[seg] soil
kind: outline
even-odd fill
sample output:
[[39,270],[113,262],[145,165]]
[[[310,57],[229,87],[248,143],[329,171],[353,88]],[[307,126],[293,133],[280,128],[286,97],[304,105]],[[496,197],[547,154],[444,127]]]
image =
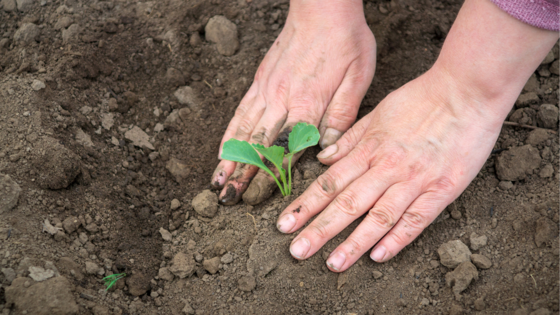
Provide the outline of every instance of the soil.
[[[291,257],[287,248],[294,236],[280,234],[274,225],[280,211],[327,169],[314,158],[320,149],[310,148],[294,169],[294,195],[283,199],[278,190],[270,199],[258,205],[219,206],[214,217],[201,216],[190,204],[196,195],[209,188],[221,138],[266,51],[281,30],[288,11],[288,0],[165,0],[159,1],[1,0],[0,9],[0,194],[4,194],[0,210],[0,313],[5,314],[99,314],[495,314],[559,314],[559,285],[558,192],[559,142],[556,133],[532,134],[533,130],[505,125],[492,155],[471,185],[420,237],[388,263],[378,264],[364,256],[344,274],[330,273],[324,263],[329,252],[355,229],[356,221],[309,260],[299,262]],[[361,106],[359,118],[369,112],[389,93],[427,70],[434,62],[462,1],[455,0],[377,0],[364,3],[367,20],[378,42],[378,61],[375,79]],[[510,119],[523,124],[558,129],[558,44],[529,81]],[[446,275],[454,270],[440,264],[438,247],[455,239],[471,247],[473,257],[468,280],[452,278],[467,286],[459,295],[446,282]],[[215,44],[205,40],[205,26],[210,18],[221,14],[237,26],[239,47],[233,56],[220,55]],[[108,274],[127,273],[107,292],[101,279]],[[496,158],[510,153],[509,148],[525,152],[516,158]],[[175,92],[183,85],[189,85],[180,100]],[[498,178],[496,168],[510,175],[514,178]],[[226,23],[230,35],[234,26]],[[462,277],[458,270],[451,277]]]

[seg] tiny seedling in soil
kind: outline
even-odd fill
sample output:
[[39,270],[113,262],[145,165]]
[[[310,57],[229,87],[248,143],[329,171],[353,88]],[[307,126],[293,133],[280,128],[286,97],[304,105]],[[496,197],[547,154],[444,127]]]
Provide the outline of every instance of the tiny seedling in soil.
[[105,281],[106,291],[110,289],[118,280],[123,278],[126,277],[126,273],[123,273],[119,274],[114,274],[103,278],[104,283]]
[[[285,154],[285,148],[278,146],[265,147],[260,144],[250,144],[246,141],[242,141],[235,139],[230,139],[224,143],[221,158],[226,160],[253,165],[262,169],[273,177],[283,196],[291,195],[292,188],[291,181],[291,164],[293,155],[303,150],[308,147],[316,145],[318,143],[320,136],[318,129],[313,125],[302,123],[298,123],[293,128],[289,136],[289,141],[288,145],[289,153]],[[263,162],[259,153],[274,165],[278,169],[280,180],[275,175]],[[286,170],[282,167],[283,159],[288,158],[288,169],[286,175]]]

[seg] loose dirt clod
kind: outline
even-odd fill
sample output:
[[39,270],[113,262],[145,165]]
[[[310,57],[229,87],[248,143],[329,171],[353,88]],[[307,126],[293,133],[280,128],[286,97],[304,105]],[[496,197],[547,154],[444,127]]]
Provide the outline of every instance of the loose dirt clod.
[[439,255],[441,264],[449,268],[454,268],[458,266],[462,263],[470,260],[471,253],[468,247],[464,243],[459,240],[455,240],[443,244],[439,247],[437,251]]
[[203,216],[212,218],[216,215],[218,207],[218,198],[215,193],[209,190],[205,190],[192,199],[192,206],[196,212]]

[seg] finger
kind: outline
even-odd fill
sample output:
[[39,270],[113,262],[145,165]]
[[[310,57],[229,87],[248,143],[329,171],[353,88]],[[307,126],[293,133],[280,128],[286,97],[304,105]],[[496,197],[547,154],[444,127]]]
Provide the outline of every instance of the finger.
[[387,171],[381,173],[381,168],[376,167],[369,170],[362,176],[353,182],[331,202],[329,206],[294,239],[290,247],[291,254],[297,259],[306,259],[311,256],[323,246],[328,241],[339,233],[351,223],[358,218],[370,208],[393,183],[393,176],[389,176]]
[[[363,62],[355,61],[349,67],[342,82],[336,91],[332,99],[327,108],[319,127],[319,131],[321,135],[320,146],[323,149],[333,144],[349,129],[356,119],[360,105],[371,83],[375,71],[374,67],[364,67]],[[374,52],[371,57],[375,59]]]
[[330,270],[337,272],[342,272],[354,264],[363,254],[369,250],[391,229],[394,224],[420,193],[419,187],[408,182],[404,182],[395,184],[388,188],[351,235],[332,252],[326,262]]
[[[226,141],[234,137],[238,130],[241,122],[246,119],[247,113],[252,112],[253,104],[255,100],[255,96],[258,89],[257,85],[253,84],[240,103],[236,111],[225,132],[220,144],[218,158],[221,160],[223,145]],[[216,189],[218,188],[222,188],[226,182],[228,177],[234,172],[236,166],[236,162],[222,160],[216,168],[212,176],[211,182],[211,186]],[[237,139],[241,141],[245,139]]]
[[369,114],[361,119],[340,138],[336,143],[329,146],[318,154],[317,157],[321,163],[328,165],[332,165],[349,154],[362,139],[371,122],[373,116]]
[[[374,150],[375,147],[368,148],[364,146],[364,148],[356,148],[356,152],[349,155],[331,167],[311,184],[306,191],[287,207],[279,217],[277,224],[278,230],[283,233],[291,233],[297,230],[301,227],[312,217],[327,207],[333,200],[340,193],[349,185],[369,170],[369,162],[362,157],[367,156],[369,150]],[[362,149],[367,153],[360,153]]]
[[377,262],[385,262],[392,258],[415,239],[443,210],[452,200],[448,197],[436,192],[428,192],[419,196],[404,213],[396,225],[383,238],[375,247],[370,255],[371,259]]

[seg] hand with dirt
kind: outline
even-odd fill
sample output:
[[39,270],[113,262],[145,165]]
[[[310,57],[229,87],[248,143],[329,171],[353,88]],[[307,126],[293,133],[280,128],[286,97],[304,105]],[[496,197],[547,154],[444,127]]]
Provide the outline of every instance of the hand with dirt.
[[[334,143],[355,121],[359,106],[372,80],[375,66],[375,38],[366,23],[361,0],[325,1],[321,0],[303,1],[296,0],[291,2],[290,11],[283,30],[271,47],[259,67],[252,85],[242,100],[224,135],[220,148],[221,155],[223,143],[231,138],[262,144],[266,147],[276,145],[287,147],[288,135],[292,127],[300,121],[318,125],[321,136],[320,144],[323,148]],[[224,188],[219,197],[220,202],[227,205],[236,204],[242,197],[247,204],[257,204],[268,198],[277,186],[271,176],[254,166],[242,165],[222,159],[212,177],[212,187]],[[293,164],[301,154],[297,154],[292,161]]]
[[330,254],[327,263],[330,270],[340,272],[348,268],[373,247],[370,256],[375,262],[385,262],[393,257],[416,238],[440,213],[443,209],[462,193],[479,171],[489,155],[500,132],[502,124],[525,83],[557,40],[557,33],[536,28],[520,22],[501,10],[488,0],[466,0],[445,42],[438,60],[428,72],[387,96],[372,112],[360,120],[335,143],[322,151],[318,156],[320,162],[332,166],[280,215],[277,226],[282,233],[293,233],[305,225],[313,216],[318,215],[293,241],[290,247],[291,255],[301,260],[313,255],[328,241],[364,214],[364,218],[351,235]]

